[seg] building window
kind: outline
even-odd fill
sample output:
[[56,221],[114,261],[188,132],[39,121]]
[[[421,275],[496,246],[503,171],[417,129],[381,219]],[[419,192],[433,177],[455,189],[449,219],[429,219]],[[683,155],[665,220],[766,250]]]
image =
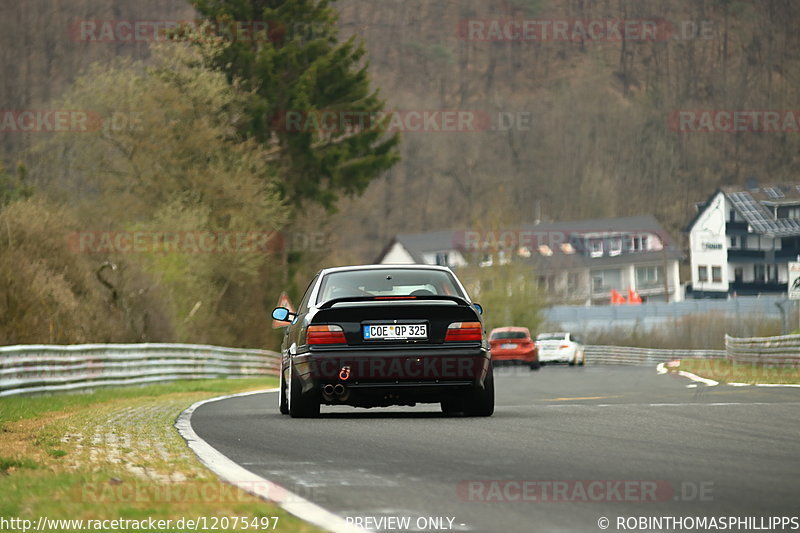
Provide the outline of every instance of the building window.
[[636,280],[636,287],[640,289],[645,288],[651,288],[663,284],[663,280],[664,274],[663,267],[659,266],[648,266],[646,267],[637,267],[635,272]]
[[734,275],[735,283],[743,283],[744,279],[744,274],[743,270],[745,270],[741,267],[735,267],[734,270]]
[[786,214],[786,218],[793,219],[798,220],[796,219],[800,219],[800,207],[791,207],[787,209]]
[[778,265],[767,265],[767,278],[770,283],[778,283]]
[[642,251],[646,251],[648,248],[648,235],[636,235],[631,237],[629,248],[635,252]]
[[636,267],[636,288],[641,289],[645,289],[658,286],[663,283],[664,275],[664,268],[659,266],[652,266],[648,267]]
[[698,281],[701,282],[707,282],[708,280],[708,267],[704,265],[700,265],[699,267],[698,265]]
[[448,266],[449,264],[449,254],[446,252],[437,252],[436,255],[435,264],[439,266]]
[[568,285],[568,290],[571,292],[579,289],[580,277],[579,273],[570,272],[572,273],[568,273],[567,283]]
[[766,272],[765,265],[760,265],[756,264],[758,265],[754,265],[754,281],[757,283],[764,283],[766,280]]
[[738,238],[735,236],[731,236],[730,239],[730,244],[731,248],[736,248],[738,245]]
[[712,269],[712,281],[716,283],[721,283],[722,281],[722,267],[718,266],[713,266]]
[[594,258],[595,257],[603,257],[603,241],[598,239],[590,240],[590,256]]
[[622,238],[613,238],[609,240],[609,256],[619,256],[622,252]]
[[592,272],[592,290],[594,293],[610,291],[612,289],[620,289],[622,285],[621,270],[604,270],[600,271]]
[[538,285],[539,289],[548,292],[552,292],[555,288],[555,279],[553,275],[542,275],[538,277]]

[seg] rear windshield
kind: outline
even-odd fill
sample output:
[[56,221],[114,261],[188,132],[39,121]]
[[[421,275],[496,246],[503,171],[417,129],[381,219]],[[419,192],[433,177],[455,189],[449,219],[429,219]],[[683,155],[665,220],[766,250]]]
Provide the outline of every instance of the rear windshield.
[[491,340],[504,339],[526,339],[528,335],[524,332],[518,331],[505,331],[503,332],[496,332],[491,335]]
[[456,296],[464,299],[466,297],[458,287],[451,273],[437,270],[411,269],[396,269],[387,269],[354,270],[329,273],[323,278],[317,299],[317,303],[339,298],[367,296]]
[[545,333],[537,335],[537,340],[566,340],[566,333]]

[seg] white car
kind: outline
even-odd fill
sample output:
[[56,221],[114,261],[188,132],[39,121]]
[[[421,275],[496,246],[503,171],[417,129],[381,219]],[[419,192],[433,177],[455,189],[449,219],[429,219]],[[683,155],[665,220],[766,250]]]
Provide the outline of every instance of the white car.
[[552,362],[557,362],[568,363],[570,366],[577,365],[583,366],[585,362],[585,354],[584,345],[569,332],[557,332],[553,333],[541,333],[537,335],[535,343],[538,349],[539,359],[540,363],[544,364]]

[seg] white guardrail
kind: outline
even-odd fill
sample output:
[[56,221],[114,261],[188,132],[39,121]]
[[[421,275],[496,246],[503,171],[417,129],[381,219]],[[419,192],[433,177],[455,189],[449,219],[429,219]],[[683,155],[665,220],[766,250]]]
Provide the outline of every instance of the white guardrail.
[[752,363],[764,365],[785,366],[800,366],[800,335],[790,335],[773,337],[753,338],[734,338],[726,335],[726,344],[727,358],[738,363]]
[[[278,375],[279,355],[272,351],[229,348],[203,345],[150,343],[152,344],[93,344],[60,346],[56,345],[24,345],[0,347],[0,397],[26,393],[52,392],[189,379]],[[800,365],[800,334],[780,337],[756,338],[738,338],[726,337],[726,350],[673,350],[610,346],[586,345],[585,350],[587,364],[650,365],[686,358],[727,358],[736,362],[772,365]]]
[[269,351],[228,348],[203,345],[150,343],[146,344],[116,344],[54,345],[21,345],[0,347],[0,397],[26,393],[65,391],[100,387],[170,381],[180,379],[202,379],[224,377],[242,377],[278,374],[279,354]]
[[726,358],[726,350],[674,350],[611,346],[588,345],[585,348],[586,364],[604,364],[637,365],[645,366],[668,362],[676,359],[695,358]]

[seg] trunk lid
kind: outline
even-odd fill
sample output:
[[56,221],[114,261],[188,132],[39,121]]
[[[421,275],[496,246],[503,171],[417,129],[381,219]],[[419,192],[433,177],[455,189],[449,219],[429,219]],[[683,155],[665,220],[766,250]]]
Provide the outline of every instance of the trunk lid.
[[[443,344],[449,325],[454,322],[479,322],[480,318],[474,308],[465,302],[462,304],[451,299],[381,299],[362,301],[343,301],[324,306],[313,317],[311,324],[335,324],[342,327],[349,346],[371,347],[388,346],[407,346]],[[393,329],[371,328],[371,334],[392,332],[407,333],[406,338],[365,338],[365,329],[371,326],[413,326]],[[419,326],[424,326],[425,338],[414,338],[422,332]]]

